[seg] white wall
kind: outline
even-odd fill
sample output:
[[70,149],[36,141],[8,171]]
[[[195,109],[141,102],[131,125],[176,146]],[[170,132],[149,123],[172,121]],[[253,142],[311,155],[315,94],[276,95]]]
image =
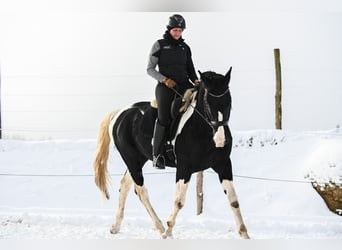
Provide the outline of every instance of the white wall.
[[[88,1],[70,6],[66,4],[45,6],[43,1],[1,1],[0,16],[0,59],[2,74],[2,87],[1,91],[3,134],[6,138],[44,139],[49,138],[95,138],[100,120],[109,111],[126,106],[133,102],[153,99],[155,81],[145,74],[147,57],[153,42],[162,36],[169,16],[175,12],[123,12],[115,11],[109,1],[100,1],[102,5],[90,6]],[[333,13],[335,1],[326,1],[326,9],[319,9],[316,1],[309,1],[313,10],[292,9],[291,1],[282,8],[268,9],[266,0],[264,9],[259,6],[254,9],[242,6],[239,1],[228,1],[232,8],[224,12],[180,12],[186,18],[187,26],[184,37],[192,49],[195,66],[202,71],[213,70],[223,74],[233,65],[231,88],[233,99],[233,110],[230,123],[232,128],[238,130],[274,128],[274,87],[275,83],[273,49],[280,48],[283,74],[283,129],[314,130],[330,129],[342,123],[342,84],[342,37],[341,30],[342,18],[341,9]]]

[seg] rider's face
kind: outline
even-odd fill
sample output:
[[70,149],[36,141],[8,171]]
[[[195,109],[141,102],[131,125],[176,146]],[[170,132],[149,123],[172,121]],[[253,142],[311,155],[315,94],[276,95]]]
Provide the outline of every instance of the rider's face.
[[182,35],[183,29],[179,28],[174,28],[169,31],[169,32],[173,39],[178,40]]

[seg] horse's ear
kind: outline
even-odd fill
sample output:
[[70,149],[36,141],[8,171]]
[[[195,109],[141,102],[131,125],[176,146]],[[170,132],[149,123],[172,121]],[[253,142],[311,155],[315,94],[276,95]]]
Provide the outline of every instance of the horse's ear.
[[225,81],[228,85],[229,84],[231,75],[232,67],[230,67],[230,68],[227,73],[226,73],[224,77],[225,77]]
[[232,69],[232,67],[230,67],[230,68],[226,74],[225,73],[225,78],[226,78],[230,77]]

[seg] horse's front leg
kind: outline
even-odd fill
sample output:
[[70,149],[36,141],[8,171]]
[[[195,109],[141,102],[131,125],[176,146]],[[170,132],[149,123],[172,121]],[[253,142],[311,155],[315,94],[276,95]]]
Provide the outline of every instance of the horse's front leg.
[[241,213],[237,196],[235,190],[233,186],[233,182],[225,179],[222,182],[222,184],[223,188],[227,196],[234,215],[238,230],[239,233],[241,237],[245,239],[249,239],[249,236],[247,232],[247,229],[243,221],[243,219]]
[[162,233],[162,238],[166,238],[172,236],[172,231],[175,224],[176,217],[178,213],[185,203],[186,194],[188,187],[188,183],[185,183],[184,179],[180,179],[176,184],[176,191],[174,203],[174,208],[172,213],[167,221],[167,228],[163,234]]

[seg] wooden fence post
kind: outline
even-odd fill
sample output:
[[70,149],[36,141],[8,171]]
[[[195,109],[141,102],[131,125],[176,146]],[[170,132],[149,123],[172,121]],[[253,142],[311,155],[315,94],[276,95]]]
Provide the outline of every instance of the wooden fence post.
[[279,48],[278,48],[274,49],[275,66],[276,80],[276,84],[275,103],[275,125],[276,129],[282,129],[282,88],[281,69],[280,56],[280,52]]
[[203,211],[203,171],[201,171],[197,173],[196,192],[197,190],[197,215],[201,214]]
[[1,65],[0,63],[0,139],[2,139],[2,125],[1,116],[2,112],[1,111],[2,111],[1,106]]

